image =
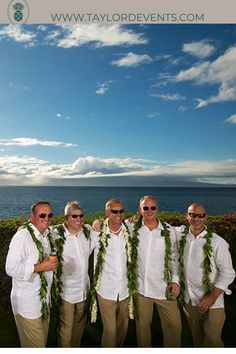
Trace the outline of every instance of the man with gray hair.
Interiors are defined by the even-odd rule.
[[[59,325],[58,342],[58,347],[80,347],[81,340],[86,322],[88,303],[88,294],[90,286],[90,282],[88,273],[89,261],[89,257],[93,249],[90,236],[90,225],[84,225],[84,213],[83,209],[78,201],[70,201],[66,204],[64,213],[65,217],[64,223],[53,228],[53,233],[56,246],[59,263],[57,281],[61,290],[59,305],[61,304],[60,313],[60,321]]]

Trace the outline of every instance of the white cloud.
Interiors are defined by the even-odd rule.
[[[159,117],[160,113],[158,112],[154,112],[150,113],[146,116],[149,118],[154,118]]]
[[[136,67],[142,64],[148,63],[152,62],[152,58],[146,54],[140,55],[141,54],[136,54],[132,52],[129,52],[129,53],[125,55],[120,59],[112,61],[111,64],[120,67]]]
[[[22,183],[34,184],[56,180],[82,178],[95,177],[106,177],[139,176],[143,177],[150,176],[163,176],[175,178],[187,178],[191,181],[197,181],[204,180],[209,182],[218,179],[218,183],[225,183],[226,179],[230,180],[232,184],[236,184],[236,160],[221,160],[217,161],[199,160],[189,160],[176,163],[161,162],[142,159],[120,158],[110,157],[112,158],[103,158],[92,156],[81,157],[72,163],[64,164],[52,164],[47,161],[38,159],[33,157],[5,156],[0,157],[0,181],[7,180]]]
[[[69,120],[72,118],[69,116],[65,116],[60,113],[57,113],[56,115],[57,117],[62,119],[65,120]]]
[[[37,29],[44,32],[45,31],[47,31],[47,26],[45,25],[39,25],[38,24]]]
[[[187,107],[185,106],[181,106],[183,105],[179,106],[178,111],[182,112],[182,113],[186,111],[187,109]]]
[[[21,138],[4,139],[0,139],[0,145],[3,146],[11,146],[26,147],[40,145],[40,146],[55,147],[61,146],[62,147],[74,147],[78,145],[74,144],[55,141],[42,141],[37,139],[24,137],[19,137]]]
[[[24,43],[26,43],[26,47],[29,47],[34,45],[35,43],[36,35],[31,31],[25,29],[20,25],[13,25],[11,24],[4,27],[0,31],[0,39],[11,39],[17,42]]]
[[[212,44],[206,40],[202,40],[202,41],[186,43],[183,46],[182,51],[186,53],[190,54],[198,58],[203,59],[210,56],[215,52],[215,48],[213,44]]]
[[[136,44],[146,44],[147,40],[142,33],[138,33],[121,25],[117,24],[108,25],[106,24],[81,24],[83,25],[78,24],[74,25],[65,25],[61,26],[62,33],[64,37],[59,39],[56,46],[66,48],[77,47],[93,42],[96,48],[100,47],[113,46],[128,46]]]
[[[20,85],[10,82],[9,85],[12,89],[13,88],[18,91],[21,90],[29,90],[29,87],[22,85]]]
[[[165,100],[175,101],[184,100],[186,99],[186,97],[182,95],[175,93],[177,94],[151,94],[152,97],[155,97]]]
[[[96,94],[101,95],[102,95],[106,94],[110,87],[110,86],[113,82],[113,80],[108,80],[108,81],[101,83],[97,83],[98,89],[96,90]]]
[[[236,114],[234,114],[232,115],[225,120],[225,122],[231,123],[232,124],[236,124]]]
[[[198,85],[219,85],[219,89],[217,94],[210,97],[206,99],[198,98],[197,101],[198,103],[196,107],[201,108],[213,103],[231,101],[236,101],[236,46],[229,48],[225,53],[220,56],[215,60],[211,62],[207,61],[194,66],[186,70],[181,71],[173,78],[170,80],[177,82],[192,81]]]

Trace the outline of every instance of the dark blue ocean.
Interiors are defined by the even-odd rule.
[[[80,201],[84,208],[86,214],[92,214],[96,212],[103,212],[105,202],[109,199],[114,197],[120,199],[123,203],[127,212],[129,211],[133,212],[137,210],[139,199],[146,194],[154,195],[158,200],[160,206],[160,210],[184,213],[188,205],[194,202],[199,202],[205,205],[209,215],[222,215],[236,212],[236,188],[222,188],[206,187],[202,188],[166,187],[41,187],[0,187],[0,219],[6,219],[24,215],[28,218],[30,207],[33,203],[40,200],[46,200],[51,202],[54,208],[54,215],[63,214],[63,210],[67,201],[76,199]]]

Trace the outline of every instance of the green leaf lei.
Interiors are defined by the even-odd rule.
[[[165,247],[164,268],[164,281],[165,281],[167,285],[171,282],[172,282],[172,276],[173,272],[172,265],[172,259],[171,244],[170,231],[167,224],[165,222],[161,222],[158,218],[157,220],[160,221],[163,227],[163,231],[162,229],[161,234],[165,239]],[[137,254],[134,257],[137,263],[138,246],[139,242],[139,238],[138,236],[139,230],[143,225],[142,221],[143,219],[141,215],[138,220],[134,223],[133,236],[134,241],[136,245],[136,250]],[[173,300],[173,295],[169,292],[168,291],[166,295],[168,300]]]
[[[212,270],[211,263],[210,259],[212,255],[213,249],[212,250],[211,240],[213,232],[208,228],[205,229],[207,232],[205,236],[204,237],[206,240],[202,248],[203,253],[204,257],[203,266],[202,283],[204,291],[204,295],[206,295],[210,293],[212,289],[210,281],[210,274]],[[183,307],[184,303],[185,293],[186,288],[185,281],[184,257],[184,253],[187,240],[187,236],[189,233],[189,226],[185,226],[185,228],[179,241],[179,269],[180,283],[181,291],[178,300],[181,307]]]
[[[97,318],[97,291],[100,285],[102,274],[103,267],[106,253],[106,249],[108,245],[109,234],[106,234],[107,224],[107,219],[102,225],[100,234],[99,235],[99,248],[97,257],[97,261],[94,274],[92,285],[90,290],[91,300],[90,307],[91,319],[91,323],[96,322]],[[124,227],[125,225],[125,229],[123,234],[125,242],[125,247],[127,258],[127,277],[129,293],[129,316],[132,320],[134,317],[134,299],[137,293],[136,286],[136,263],[135,254],[137,254],[137,250],[135,251],[130,233],[127,225],[123,222]]]
[[[66,240],[65,233],[65,227],[63,224],[59,224],[54,227],[54,230],[55,228],[59,237],[60,238],[56,238],[53,242],[53,247],[55,250],[57,255],[58,261],[58,266],[54,272],[53,274],[52,295],[52,299],[54,308],[56,313],[55,318],[56,316],[56,322],[58,322],[58,324],[59,328],[61,324],[60,319],[62,301],[63,281],[62,283],[63,265],[64,260],[63,256],[64,246]],[[83,234],[84,232],[85,237],[88,241],[91,240],[90,235],[90,231],[86,226],[82,226]]]
[[[40,283],[41,281],[39,294],[42,305],[41,307],[41,311],[42,319],[44,320],[48,320],[49,318],[49,306],[47,302],[47,289],[48,283],[44,272],[39,272],[40,281]],[[28,221],[24,224],[26,228],[30,234],[32,239],[36,246],[39,253],[38,263],[42,263],[44,259],[44,251],[42,243],[36,238],[33,228],[31,227],[29,222]],[[51,246],[52,244],[52,238],[50,232],[47,236]]]

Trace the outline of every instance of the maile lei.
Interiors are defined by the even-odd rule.
[[[44,272],[39,272],[40,282],[40,289],[39,294],[42,306],[41,307],[41,311],[42,319],[44,320],[48,320],[49,318],[49,305],[47,301],[47,291],[48,283]],[[26,228],[30,234],[32,239],[36,246],[39,253],[38,263],[39,263],[43,262],[44,258],[44,249],[42,244],[36,237],[34,233],[34,231],[29,222],[26,222],[25,225]],[[52,248],[53,241],[50,232],[49,232],[47,236],[49,240],[51,248]]]
[[[60,326],[60,318],[62,301],[63,281],[62,283],[63,265],[64,260],[63,256],[64,246],[66,240],[65,233],[65,227],[63,224],[59,224],[54,227],[54,229],[56,229],[57,234],[59,237],[53,240],[53,247],[56,252],[56,253],[58,260],[58,265],[56,269],[53,274],[52,294],[52,298],[54,309],[56,313],[56,319],[58,323],[58,326]],[[89,242],[90,238],[90,231],[86,226],[82,226],[82,229],[85,237]]]
[[[172,276],[173,272],[172,265],[172,257],[171,244],[170,229],[169,231],[168,226],[165,222],[161,222],[163,229],[160,234],[164,237],[165,241],[165,247],[164,268],[164,281],[165,281],[167,285],[171,282],[172,282]],[[138,238],[139,229],[143,226],[143,219],[141,215],[137,222],[135,222],[133,232],[133,237],[138,247],[139,240],[139,236]],[[173,295],[169,292],[167,292],[167,299],[169,300],[173,300]],[[136,261],[137,259],[137,254],[136,256]],[[159,221],[158,218],[157,221]]]
[[[105,220],[102,225],[100,234],[99,235],[99,248],[97,257],[97,261],[94,274],[92,285],[90,290],[91,300],[90,307],[91,319],[91,323],[96,322],[97,318],[97,291],[100,285],[101,281],[103,267],[105,259],[106,251],[108,244],[108,239],[111,237],[106,232],[108,225],[108,220]],[[123,234],[125,242],[125,247],[127,258],[127,277],[129,293],[129,317],[134,320],[134,300],[137,292],[136,287],[136,262],[135,255],[138,253],[134,246],[133,241],[131,238],[129,230],[127,225],[123,221],[124,229]]]
[[[50,230],[47,236],[50,244],[51,250],[55,250],[58,258],[58,265],[57,269],[53,272],[52,295],[53,305],[55,305],[56,311],[59,316],[62,300],[61,296],[63,284],[61,278],[62,274],[63,260],[63,252],[65,240],[64,234],[65,230],[63,225],[56,226],[59,238],[53,240]],[[47,289],[48,283],[44,272],[39,272],[40,282],[40,289],[39,294],[42,305],[41,310],[42,320],[48,320],[49,316],[49,306],[47,302]],[[39,253],[38,263],[42,263],[44,259],[44,250],[41,242],[35,237],[34,231],[29,222],[25,222],[25,226],[32,238],[32,239],[36,246]],[[86,239],[90,239],[90,230],[83,226],[82,228]]]
[[[203,254],[204,258],[203,264],[202,283],[204,291],[204,295],[206,295],[210,293],[212,289],[211,287],[210,278],[210,274],[212,270],[211,263],[211,258],[213,249],[211,244],[212,232],[213,231],[208,228],[204,228],[207,232],[205,236],[203,237],[207,240],[206,241],[202,247]],[[183,307],[184,303],[184,298],[186,286],[185,283],[185,276],[184,257],[184,253],[187,240],[187,236],[189,233],[189,226],[186,225],[184,230],[182,233],[181,239],[179,241],[179,270],[180,282],[181,292],[178,299],[180,306]]]

